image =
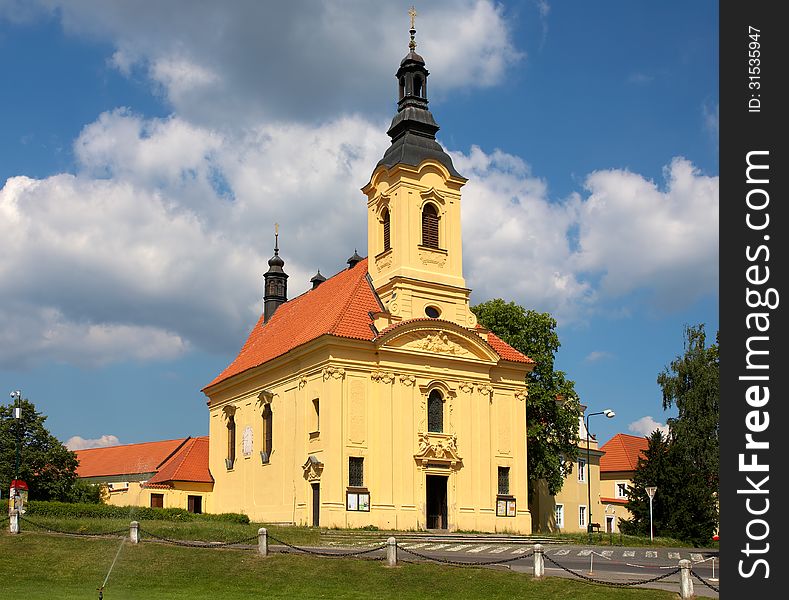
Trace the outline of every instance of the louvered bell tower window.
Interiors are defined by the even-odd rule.
[[[383,216],[383,251],[387,251],[391,249],[390,226],[390,214],[388,209],[384,209]]]
[[[439,216],[437,210],[434,205],[428,203],[424,207],[422,213],[422,245],[426,247],[437,249],[439,248]]]

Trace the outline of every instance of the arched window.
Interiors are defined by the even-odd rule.
[[[236,426],[234,418],[234,415],[230,414],[227,420],[227,452],[226,465],[228,469],[232,467],[236,457],[235,455],[236,441]]]
[[[385,207],[382,213],[383,227],[383,252],[387,251],[391,248],[390,229],[390,214],[388,209]]]
[[[427,203],[422,210],[422,245],[426,247],[439,249],[439,216],[436,208],[433,204]]]
[[[422,96],[422,81],[421,77],[417,76],[416,76],[414,80],[414,95],[420,97]]]
[[[266,404],[263,410],[262,416],[263,426],[263,453],[265,453],[265,457],[263,457],[263,462],[269,462],[273,446],[273,438],[272,434],[273,416],[270,405]]]
[[[430,432],[443,433],[443,398],[441,394],[437,389],[430,392],[428,399],[428,404],[427,408],[428,412],[428,431]]]

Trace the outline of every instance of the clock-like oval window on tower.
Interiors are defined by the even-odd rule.
[[[433,306],[427,306],[425,309],[425,313],[428,317],[436,319],[440,317],[441,313],[439,309],[437,307]]]

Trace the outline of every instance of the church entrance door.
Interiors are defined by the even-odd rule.
[[[447,485],[448,477],[444,476],[426,475],[426,523],[427,529],[448,529],[447,510]]]
[[[312,491],[312,526],[317,527],[319,526],[320,504],[320,483],[311,483]]]

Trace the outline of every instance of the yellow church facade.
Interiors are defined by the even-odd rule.
[[[209,411],[209,467],[214,480],[211,503],[214,510],[246,513],[254,521],[337,527],[375,526],[382,529],[417,530],[428,529],[531,533],[532,523],[528,507],[525,378],[535,363],[476,323],[462,271],[461,190],[466,181],[434,138],[438,127],[427,107],[427,68],[415,49],[413,28],[408,53],[397,72],[398,109],[388,133],[393,141],[362,190],[367,202],[368,258],[352,255],[347,268],[327,280],[318,273],[310,290],[292,299],[287,299],[287,276],[277,243],[265,277],[265,310],[235,360],[204,389]]]

